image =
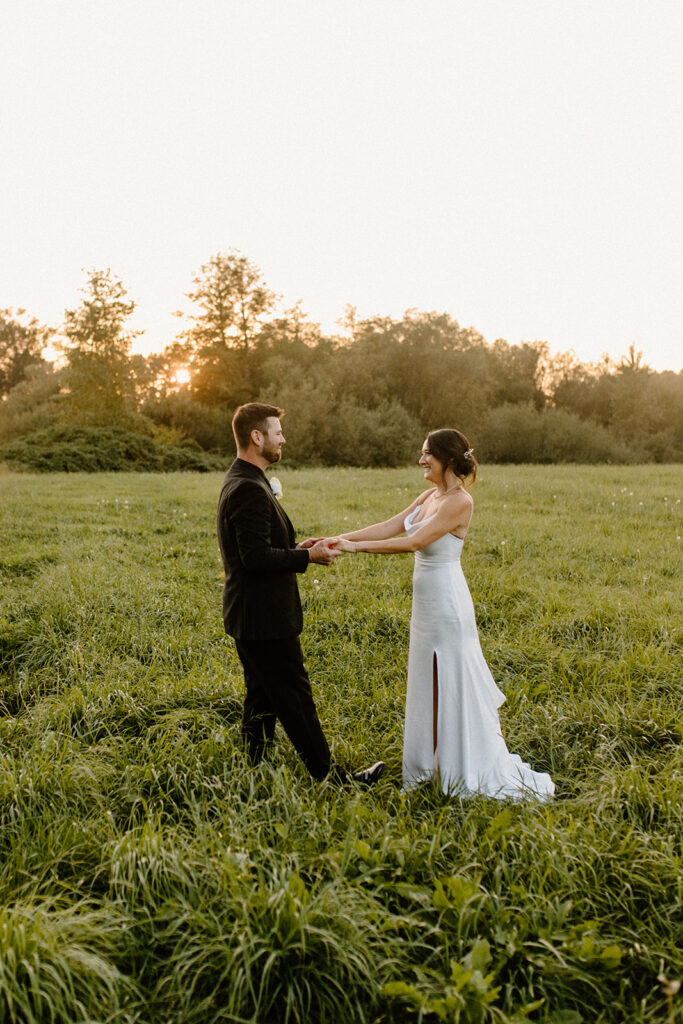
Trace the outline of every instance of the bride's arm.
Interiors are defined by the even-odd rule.
[[[430,489],[417,497],[409,507],[389,519],[355,531],[339,535],[339,539],[344,539],[352,542],[382,540],[394,537],[403,532],[405,519],[418,505],[422,503],[431,490]]]
[[[462,493],[444,500],[438,512],[410,535],[381,538],[366,538],[349,535],[339,538],[338,545],[343,551],[352,552],[381,553],[388,554],[414,552],[428,545],[447,533],[451,533],[468,528],[472,512],[472,500],[470,496]]]

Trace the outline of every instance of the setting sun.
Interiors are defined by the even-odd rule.
[[[175,376],[175,380],[178,385],[184,385],[190,382],[190,373],[188,369],[181,369],[177,371]]]

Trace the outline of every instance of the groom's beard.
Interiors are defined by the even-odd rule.
[[[263,457],[271,464],[273,464],[281,460],[281,446],[270,446],[264,445],[262,452]]]

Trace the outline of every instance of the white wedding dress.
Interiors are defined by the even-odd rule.
[[[477,793],[504,799],[549,798],[555,790],[550,775],[533,771],[518,755],[509,753],[501,732],[498,709],[506,698],[494,681],[481,649],[472,599],[460,562],[464,541],[448,533],[415,553],[403,760],[403,789],[410,790],[425,780],[437,777],[445,794],[468,796]],[[436,751],[434,747],[433,722],[435,659],[438,694]],[[422,506],[418,506],[405,520],[405,530],[409,535],[422,524],[414,522]]]

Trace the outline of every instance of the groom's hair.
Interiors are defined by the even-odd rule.
[[[267,418],[272,417],[280,417],[284,414],[284,410],[276,406],[260,403],[248,403],[238,407],[232,419],[232,428],[236,443],[242,449],[248,448],[251,438],[251,432],[256,429],[265,433],[267,426]]]

